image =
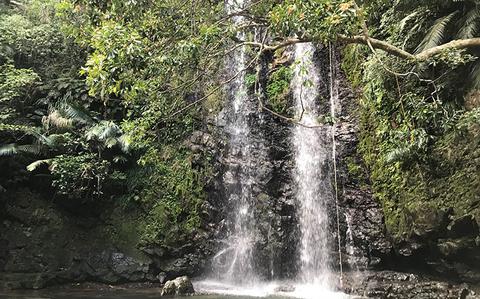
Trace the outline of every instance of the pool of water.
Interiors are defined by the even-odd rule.
[[[60,291],[56,290],[28,291],[24,291],[20,292],[16,291],[8,291],[0,292],[0,298],[17,299],[85,299],[90,298],[97,299],[133,299],[164,298],[166,297],[160,297],[160,289],[148,289],[146,290],[138,289],[130,290],[117,290],[113,291],[97,290],[64,290]],[[251,299],[251,296],[240,296],[213,294],[211,295],[203,295],[184,297],[176,297],[174,298],[217,299]],[[283,298],[278,296],[277,296],[274,298]]]
[[[252,297],[263,298],[287,298],[310,299],[319,299],[321,298],[336,299],[350,298],[347,295],[339,292],[334,292],[319,284],[301,284],[293,282],[283,281],[276,282],[260,283],[249,286],[239,286],[231,285],[216,281],[208,280],[198,281],[194,283],[195,290],[200,293],[213,294],[218,294],[232,296],[240,296],[252,298]]]
[[[160,289],[149,289],[145,290],[139,289],[134,289],[130,290],[116,290],[112,291],[100,290],[64,290],[60,291],[56,290],[28,291],[24,291],[20,292],[16,291],[10,291],[0,292],[0,298],[17,299],[85,299],[89,298],[114,299],[137,299],[160,298]],[[229,299],[233,298],[240,299],[247,299],[252,297],[238,296],[216,295],[198,295],[200,296],[180,297],[174,297],[177,298],[214,299]]]
[[[241,287],[222,283],[214,281],[199,281],[194,283],[195,290],[199,294],[206,294],[186,297],[174,297],[178,298],[213,299],[237,299],[270,298],[281,299],[294,298],[317,299],[333,299],[348,298],[345,294],[332,292],[318,286],[312,285],[292,285],[285,283],[274,282]],[[77,288],[65,289],[49,289],[34,291],[0,291],[0,298],[19,299],[84,299],[88,298],[117,299],[137,299],[160,298],[161,288],[129,289],[114,287],[108,288],[90,289]]]

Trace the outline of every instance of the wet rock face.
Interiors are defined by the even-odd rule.
[[[432,299],[441,298],[457,299],[462,298],[479,298],[466,284],[453,285],[447,282],[430,280],[417,275],[388,271],[380,271],[377,272],[347,273],[344,279],[343,291],[354,296],[359,296],[359,298],[395,298],[399,299],[414,298]]]
[[[332,49],[332,55],[329,54],[330,50],[326,48],[319,51],[319,59],[325,62],[320,64],[324,73],[329,77],[333,71],[334,77],[332,91],[337,93],[338,97],[335,109],[336,116],[335,129],[335,138],[337,149],[336,157],[337,169],[337,179],[339,211],[340,237],[343,267],[347,269],[364,269],[381,266],[391,258],[392,246],[387,236],[382,209],[378,202],[374,199],[368,186],[365,182],[366,178],[365,174],[352,173],[350,164],[360,163],[360,156],[357,151],[359,127],[359,120],[355,111],[358,104],[356,97],[344,74],[340,64],[341,58],[339,49]],[[332,219],[331,230],[336,232],[338,228],[336,222],[336,206],[332,204],[329,211],[330,219]],[[337,233],[334,238],[337,245]]]
[[[155,281],[154,269],[150,260],[139,252],[134,257],[121,250],[106,238],[103,230],[106,226],[96,218],[82,217],[74,217],[69,213],[57,208],[52,201],[46,200],[39,195],[28,190],[18,190],[9,194],[4,203],[2,216],[0,224],[0,288],[42,288],[49,285],[71,282],[94,281],[111,284],[129,282]]]
[[[297,216],[298,203],[295,197],[295,185],[293,179],[294,161],[292,139],[292,124],[265,111],[250,109],[248,119],[250,130],[251,145],[253,149],[256,176],[252,191],[252,197],[257,225],[255,256],[255,266],[262,276],[268,279],[294,278],[298,269],[297,258],[300,235]],[[335,86],[338,90],[339,99],[336,109],[335,139],[337,143],[337,150],[339,198],[339,213],[341,248],[345,268],[367,268],[381,265],[391,257],[392,246],[387,239],[382,210],[367,188],[363,188],[360,182],[347,171],[347,162],[350,157],[357,158],[356,148],[358,141],[358,121],[355,116],[356,99],[340,67],[339,51],[333,50],[334,57],[330,58],[330,49],[326,47],[319,47],[316,54],[320,80],[320,86],[318,103],[321,115],[328,115],[330,110],[329,100],[331,89],[330,72],[335,71]],[[235,114],[227,105],[218,118],[216,124],[217,129],[211,134],[219,146],[216,167],[218,174],[210,190],[210,203],[217,216],[212,222],[212,226],[218,228],[213,239],[222,240],[228,227],[228,214],[232,212],[228,204],[228,191],[223,179],[229,165],[236,162],[226,159],[230,137],[227,126],[227,118]],[[330,225],[333,263],[338,266],[336,212],[335,202],[330,202],[328,206]],[[261,84],[265,86],[267,74],[272,72],[279,62],[272,57],[264,57]],[[287,53],[281,64],[289,66],[293,61],[293,56]],[[255,108],[258,104],[255,98],[251,98],[251,106]],[[287,96],[288,101],[293,105],[293,97]],[[219,243],[216,248],[222,248]]]

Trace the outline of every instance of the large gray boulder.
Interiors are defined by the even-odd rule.
[[[161,296],[185,295],[190,295],[195,293],[193,286],[190,279],[186,276],[182,276],[177,278],[173,280],[170,280],[166,282],[162,289]]]

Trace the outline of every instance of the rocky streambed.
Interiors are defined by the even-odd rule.
[[[438,280],[418,275],[391,271],[363,271],[344,273],[342,286],[335,290],[324,292],[320,289],[311,289],[310,293],[301,292],[305,286],[289,281],[266,282],[253,286],[236,287],[210,282],[210,289],[205,289],[205,281],[194,281],[192,285],[187,277],[180,277],[164,284],[156,283],[144,283],[113,285],[90,283],[67,284],[38,290],[16,290],[0,291],[0,298],[16,298],[20,299],[35,298],[69,299],[86,298],[125,299],[156,298],[163,296],[181,298],[196,298],[201,299],[258,298],[303,298],[307,299],[326,298],[391,298],[408,299],[412,298],[433,299],[439,298],[456,299],[480,298],[475,286]]]

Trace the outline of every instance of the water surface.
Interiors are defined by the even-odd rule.
[[[30,291],[4,291],[0,292],[0,298],[17,299],[84,299],[88,298],[115,299],[137,299],[160,298],[169,298],[167,297],[160,297],[160,289],[133,289],[129,290],[54,290]],[[178,296],[174,298],[207,299],[250,299],[253,297],[218,295],[200,295],[198,296],[190,296],[186,297]]]

